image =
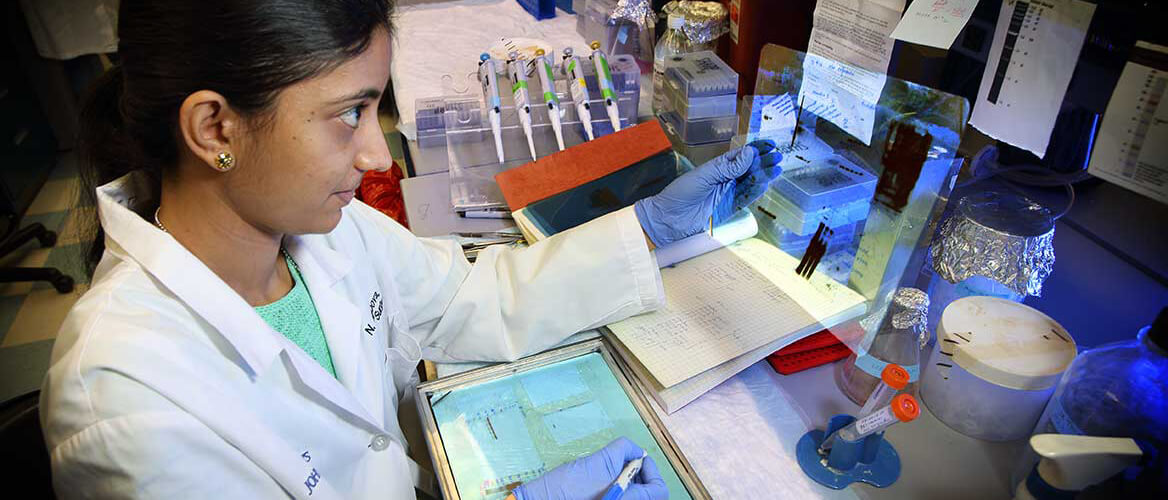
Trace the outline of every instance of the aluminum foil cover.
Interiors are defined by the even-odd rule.
[[[972,276],[982,276],[998,281],[1020,295],[1040,296],[1042,284],[1051,272],[1055,259],[1053,246],[1054,224],[1048,210],[1023,197],[996,193],[984,193],[961,198],[957,211],[943,223],[939,237],[932,243],[931,254],[934,270],[943,278],[952,283],[958,283]]]
[[[682,15],[685,21],[681,30],[692,44],[705,44],[713,41],[725,34],[729,31],[729,19],[727,10],[721,2],[711,1],[675,0],[665,5],[662,10],[668,15],[676,13]]]
[[[609,16],[610,21],[628,20],[640,26],[646,26],[655,24],[653,21],[653,13],[650,0],[618,0],[618,1]]]
[[[891,323],[894,328],[901,329],[923,329],[926,323],[929,304],[929,297],[924,291],[909,287],[904,287],[896,290],[893,300]]]

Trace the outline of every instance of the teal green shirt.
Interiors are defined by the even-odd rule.
[[[296,344],[326,369],[331,374],[336,377],[335,371],[320,319],[310,294],[295,263],[286,256],[286,262],[294,280],[294,286],[288,294],[275,302],[255,308],[256,312],[274,329]]]

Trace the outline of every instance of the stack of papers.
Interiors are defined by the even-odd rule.
[[[614,345],[648,391],[667,413],[672,413],[732,376],[777,350],[808,335],[855,318],[866,311],[865,297],[818,271],[808,281],[794,272],[799,260],[761,240],[750,238],[662,270],[667,303],[663,309],[608,325]]]

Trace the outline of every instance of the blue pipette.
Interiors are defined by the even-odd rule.
[[[480,55],[478,75],[481,82],[488,109],[488,115],[493,134],[498,157],[500,163],[505,162],[501,133],[501,104],[498,90],[496,62],[486,53]]]

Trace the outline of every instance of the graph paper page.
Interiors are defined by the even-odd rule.
[[[799,260],[760,240],[751,238],[662,270],[667,302],[662,309],[609,325],[613,333],[661,386],[669,388],[723,363],[785,336],[807,332],[811,326],[830,323],[848,311],[863,307],[864,300],[861,295],[817,272],[809,281],[795,274]]]

